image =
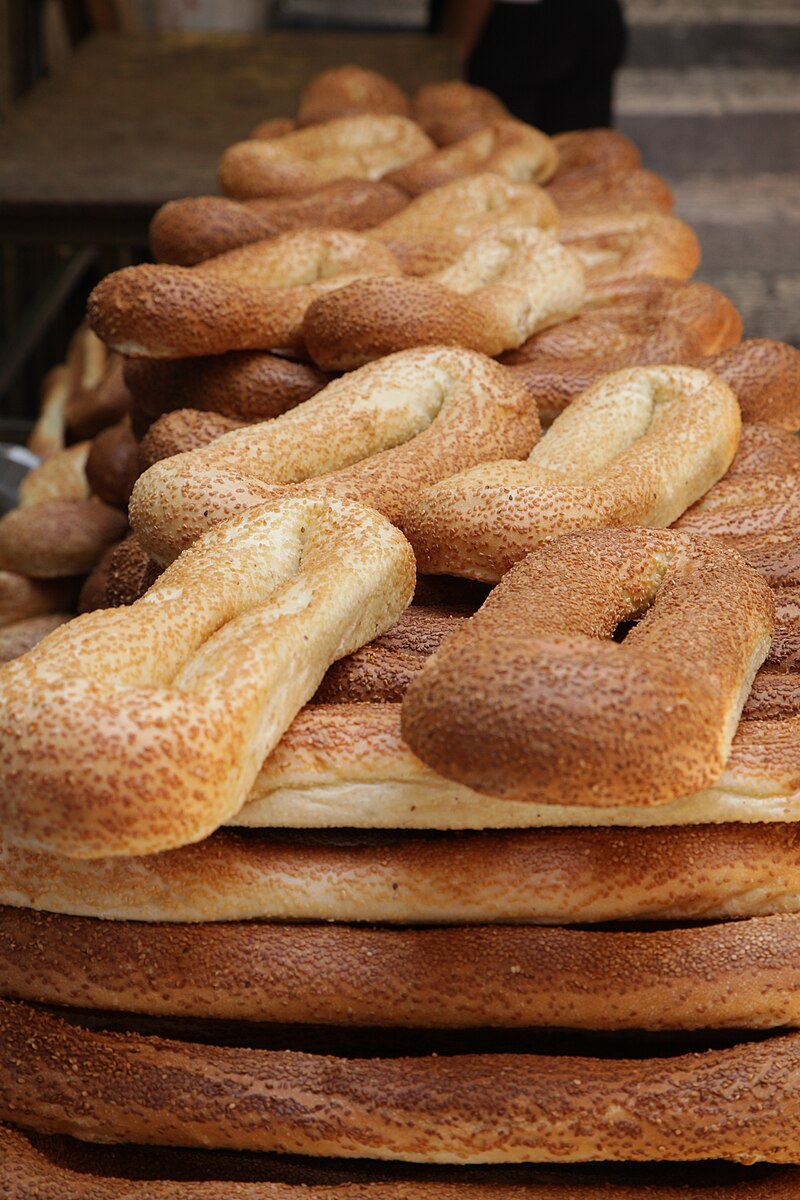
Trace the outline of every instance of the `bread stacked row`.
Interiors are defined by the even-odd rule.
[[[91,321],[125,362],[143,473],[133,486],[126,594],[64,626],[0,674],[2,852],[0,1116],[16,1196],[103,1194],[109,1177],[143,1172],[132,1156],[83,1158],[59,1138],[217,1149],[216,1157],[157,1157],[151,1182],[114,1182],[115,1195],[190,1197],[220,1194],[218,1184],[185,1181],[231,1174],[224,1195],[283,1197],[310,1183],[321,1195],[679,1198],[712,1179],[709,1197],[776,1199],[797,1191],[798,1008],[797,509],[798,356],[789,346],[741,342],[741,321],[725,297],[691,280],[694,236],[665,212],[667,189],[639,168],[632,147],[609,131],[550,139],[506,119],[483,94],[455,85],[425,90],[388,128],[300,105],[301,131],[271,128],[224,155],[220,176],[234,201],[180,202],[156,218],[153,243],[170,233],[186,262],[129,269],[103,282],[90,303]],[[357,230],[264,230],[268,218],[304,223],[326,195],[345,203],[336,172],[392,175],[397,211]],[[372,105],[407,102],[356,71]],[[462,232],[480,206],[513,218]],[[727,1159],[733,1168],[634,1168]],[[456,137],[448,100],[474,125]],[[420,202],[440,211],[439,227],[419,222]],[[617,157],[598,171],[598,147]],[[265,1155],[226,1160],[226,1149]]]

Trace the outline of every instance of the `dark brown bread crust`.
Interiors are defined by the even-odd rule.
[[[800,1174],[795,1168],[728,1168],[724,1182],[719,1177],[723,1169],[716,1163],[712,1176],[706,1168],[658,1168],[644,1177],[629,1168],[545,1168],[532,1179],[530,1167],[513,1180],[496,1178],[516,1168],[492,1168],[493,1179],[467,1169],[419,1168],[396,1168],[370,1163],[288,1159],[272,1160],[238,1154],[233,1161],[208,1152],[115,1146],[99,1148],[62,1138],[39,1135],[0,1125],[0,1149],[10,1200],[108,1200],[111,1194],[115,1200],[688,1200],[696,1195],[704,1200],[796,1200]]]
[[[451,1163],[628,1161],[722,1159],[745,1163],[800,1161],[796,1122],[786,1119],[786,1100],[800,1089],[800,1033],[679,1057],[637,1060],[499,1054],[387,1059],[343,1059],[299,1053],[218,1047],[124,1034],[91,1033],[21,1004],[0,1002],[0,1117],[46,1132],[68,1133],[90,1139]]]
[[[605,1030],[758,1029],[800,1026],[800,915],[792,914],[684,928],[614,932],[527,926],[474,926],[446,929],[399,929],[258,923],[152,924],[42,914],[26,909],[0,908],[0,976],[3,996],[39,1003],[126,1012],[240,1021],[433,1028],[540,1027]]]
[[[772,633],[772,597],[759,579],[737,556],[720,554],[665,532],[615,529],[569,536],[544,544],[508,572],[479,611],[432,657],[410,685],[403,702],[403,735],[415,754],[439,773],[479,791],[509,799],[549,803],[654,805],[711,785],[721,772],[729,751],[721,732],[738,714]],[[664,554],[674,562],[664,573],[664,588],[646,598],[641,586]],[[644,603],[652,607],[620,646],[609,639],[619,623],[634,618]],[[748,644],[761,646],[751,673]]]

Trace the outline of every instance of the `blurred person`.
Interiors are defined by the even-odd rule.
[[[432,0],[431,29],[454,37],[467,81],[499,96],[514,116],[551,134],[572,129],[612,126],[613,74],[623,61],[626,41],[624,17],[619,0]]]

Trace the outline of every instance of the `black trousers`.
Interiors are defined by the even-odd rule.
[[[517,117],[551,134],[566,130],[610,126],[612,122],[612,88],[614,71],[623,61],[625,50],[625,22],[618,0],[547,0],[526,4],[502,3],[496,3],[468,66],[468,81],[494,92]]]

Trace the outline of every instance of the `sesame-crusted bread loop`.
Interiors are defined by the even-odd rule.
[[[768,653],[774,627],[774,602],[768,586],[736,553],[671,531],[603,528],[547,542],[508,572],[478,612],[445,641],[411,682],[403,700],[402,734],[416,755],[441,774],[483,792],[513,800],[560,804],[657,806],[712,785],[725,768],[736,726],[755,674]],[[619,625],[637,621],[621,643],[611,640]]]
[[[84,613],[0,671],[0,731],[5,749],[0,772],[0,811],[7,836],[29,846],[78,857],[141,854],[203,838],[240,807],[265,756],[318,685],[328,665],[392,625],[411,598],[414,584],[413,554],[401,534],[376,512],[344,500],[283,498],[214,528],[156,580],[145,596],[131,606]]]
[[[612,372],[581,394],[559,415],[525,461],[487,462],[422,491],[402,515],[402,526],[415,548],[420,572],[452,574],[493,581],[543,540],[576,530],[615,525],[668,526],[722,477],[735,456],[742,419],[731,388],[709,373],[688,367],[651,366]]]

